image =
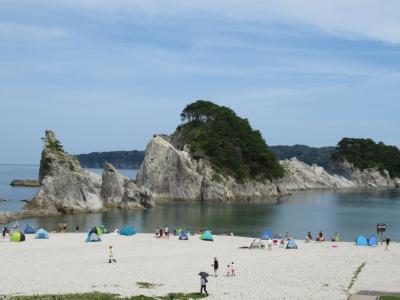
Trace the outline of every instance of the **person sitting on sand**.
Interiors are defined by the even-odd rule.
[[[317,241],[321,242],[325,240],[324,239],[322,231],[320,231],[317,238]]]
[[[164,232],[162,228],[160,228],[159,233],[159,238],[162,238],[164,234]]]
[[[306,236],[306,240],[308,241],[312,241],[312,235],[310,231],[309,230]]]
[[[155,232],[155,236],[158,237],[159,237],[160,232],[160,228],[158,227],[157,227]]]

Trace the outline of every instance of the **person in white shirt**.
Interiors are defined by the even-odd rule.
[[[115,258],[114,257],[113,248],[110,244],[109,249],[109,263],[115,262],[113,263],[116,263],[117,262]]]
[[[268,251],[272,251],[272,246],[273,242],[271,238],[271,236],[268,240]]]

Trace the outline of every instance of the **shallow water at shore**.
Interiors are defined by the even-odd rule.
[[[378,222],[385,222],[388,226],[388,235],[394,240],[400,240],[400,190],[370,190],[366,191],[316,191],[299,193],[274,199],[272,202],[241,202],[233,203],[211,202],[204,203],[194,202],[164,201],[157,204],[156,208],[140,211],[129,211],[117,209],[111,209],[105,212],[97,214],[80,214],[57,217],[51,217],[31,218],[19,221],[20,225],[30,224],[35,227],[44,227],[50,230],[56,228],[58,223],[63,222],[68,223],[70,230],[74,230],[77,224],[82,232],[97,224],[106,224],[109,229],[113,230],[125,224],[133,224],[140,232],[153,232],[156,226],[168,226],[172,229],[176,227],[190,228],[193,232],[199,229],[211,229],[218,234],[228,234],[232,232],[237,235],[250,236],[259,236],[266,227],[275,234],[291,234],[295,237],[303,239],[307,231],[311,230],[314,236],[322,229],[328,239],[337,231],[341,236],[343,240],[352,241],[358,233],[369,236],[375,232],[375,227]],[[18,173],[15,167],[7,166],[11,173],[4,172],[4,164],[0,169],[0,182],[5,182],[4,174],[12,174],[16,178],[34,178],[27,175],[37,173],[38,166],[22,167]],[[22,207],[23,202],[17,200],[20,196],[30,193],[32,197],[37,189],[29,188],[11,188],[17,192],[10,199],[17,199],[1,203],[0,209],[5,210],[9,207]],[[125,175],[133,178],[135,170],[123,171]],[[93,171],[102,172],[98,169]]]

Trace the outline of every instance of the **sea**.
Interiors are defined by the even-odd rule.
[[[37,217],[18,220],[20,226],[24,227],[28,224],[37,228],[41,227],[51,230],[56,229],[59,223],[67,223],[69,230],[74,231],[78,225],[80,231],[86,231],[98,224],[104,224],[110,231],[128,224],[132,225],[140,232],[154,232],[157,226],[168,226],[171,230],[175,228],[183,228],[195,231],[208,229],[217,234],[231,234],[258,238],[266,228],[274,234],[290,235],[298,239],[304,239],[307,232],[311,231],[314,237],[321,230],[326,239],[330,239],[337,231],[343,241],[352,241],[359,235],[370,236],[376,233],[376,226],[379,222],[386,224],[386,231],[384,235],[390,237],[394,241],[400,241],[400,189],[394,190],[357,190],[335,191],[317,191],[301,192],[285,196],[273,198],[266,201],[224,202],[166,201],[158,202],[155,208],[137,211],[118,209],[110,209],[102,213],[65,215],[54,217]],[[12,179],[36,179],[38,175],[39,165],[17,164],[0,164],[0,198],[6,201],[0,201],[0,211],[17,211],[22,209],[26,202],[36,194],[38,188],[18,187],[9,186]],[[130,178],[136,178],[137,170],[123,170],[119,172]],[[101,174],[103,169],[89,169],[87,170]]]

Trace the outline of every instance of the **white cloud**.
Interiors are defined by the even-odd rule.
[[[104,12],[119,12],[124,15],[135,14],[145,14],[151,17],[159,16],[168,17],[179,17],[186,18],[207,15],[211,17],[239,19],[248,21],[267,22],[298,23],[307,25],[329,33],[353,39],[369,39],[396,44],[400,43],[400,1],[394,0],[269,0],[250,0],[246,1],[238,0],[209,0],[195,1],[161,0],[157,1],[139,0],[88,0],[84,1],[78,0],[63,0],[64,5],[80,8],[89,12],[93,10],[100,10]]]

